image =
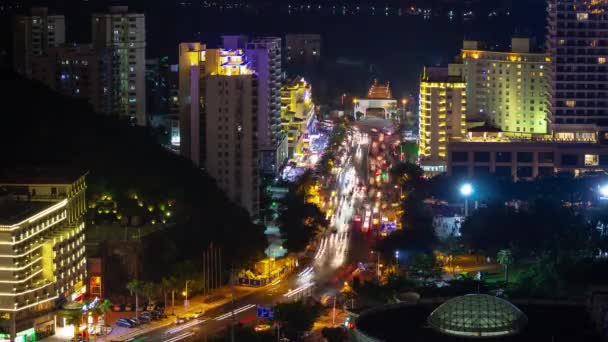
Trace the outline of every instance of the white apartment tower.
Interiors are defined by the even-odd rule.
[[[288,144],[286,135],[281,132],[281,80],[282,76],[281,61],[281,39],[274,37],[264,37],[254,39],[248,42],[246,48],[247,59],[251,62],[251,66],[258,78],[258,134],[261,157],[261,170],[267,174],[276,174],[278,169],[288,156]]]
[[[196,165],[204,168],[231,200],[243,207],[254,217],[259,211],[259,188],[260,184],[258,130],[258,78],[247,59],[242,49],[207,49],[205,45],[200,43],[181,43],[180,47],[179,64],[180,146],[181,154],[190,159]]]
[[[109,8],[109,13],[97,13],[92,16],[92,43],[95,48],[110,48],[114,50],[116,65],[119,77],[118,90],[120,101],[120,114],[128,117],[142,127],[147,124],[146,113],[145,56],[146,40],[145,17],[143,13],[130,13],[127,6],[114,6]]]
[[[49,48],[61,46],[65,43],[65,19],[63,15],[49,15],[47,8],[39,7],[31,9],[30,15],[16,16],[13,23],[14,27],[13,49],[14,55],[14,70],[20,74],[30,77],[31,73],[31,58],[37,56],[42,56],[47,53]]]

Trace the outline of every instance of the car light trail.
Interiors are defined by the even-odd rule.
[[[195,319],[195,320],[171,329],[166,332],[168,334],[173,334],[187,329],[192,327],[203,323],[207,321],[207,319],[203,320],[201,320]]]
[[[190,332],[179,335],[164,341],[165,342],[174,342],[179,341],[185,339],[194,335],[194,333],[193,332]]]
[[[215,318],[214,320],[218,321],[223,320],[230,317],[234,314],[235,315],[248,310],[257,306],[254,304],[250,304],[234,310],[230,312],[226,313]]]
[[[301,293],[310,288],[315,284],[312,282],[309,283],[304,285],[303,285],[295,289],[289,291],[283,296],[289,298]]]

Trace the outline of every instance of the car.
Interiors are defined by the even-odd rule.
[[[197,311],[192,314],[192,318],[199,318],[203,316],[204,315],[204,311]]]
[[[254,329],[257,332],[262,332],[270,330],[272,328],[271,325],[267,324],[259,324],[255,326]]]
[[[116,325],[120,327],[132,328],[135,327],[135,324],[128,319],[124,318],[121,318],[117,320]]]
[[[177,316],[175,322],[177,324],[181,324],[186,322],[187,321],[186,317],[182,316]]]
[[[142,322],[138,319],[134,317],[132,318],[128,318],[128,320],[134,324],[136,326],[140,325]]]

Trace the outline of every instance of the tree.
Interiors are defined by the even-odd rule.
[[[174,305],[175,293],[177,286],[177,281],[175,277],[171,276],[172,277],[166,277],[162,278],[161,285],[163,290],[163,294],[165,313],[167,309],[167,292],[171,292],[172,298],[172,315],[174,312]]]
[[[107,313],[112,311],[113,305],[113,304],[110,300],[106,299],[103,300],[103,301],[96,306],[93,310],[96,315],[100,315],[104,317],[104,323],[106,326],[108,325],[107,320]]]
[[[141,293],[143,283],[136,279],[132,279],[126,286],[130,293],[135,296],[135,317],[138,318],[139,316],[139,294]]]
[[[63,309],[58,312],[59,316],[65,318],[67,325],[73,325],[74,331],[74,335],[76,338],[79,334],[79,329],[82,322],[84,313],[79,307],[75,309]]]
[[[508,283],[509,267],[513,262],[513,258],[511,250],[507,249],[501,249],[497,254],[497,259],[498,263],[502,265],[504,269],[505,273],[505,282]]]
[[[156,294],[158,289],[157,285],[153,282],[143,282],[141,286],[141,293],[146,297],[148,304],[152,302],[153,298]]]
[[[440,278],[442,271],[441,263],[437,259],[434,254],[418,254],[413,257],[411,263],[410,268],[412,271],[412,273],[421,278],[425,284],[430,280]]]
[[[303,333],[311,330],[316,320],[320,315],[321,311],[321,307],[317,304],[308,305],[301,301],[297,301],[295,302],[288,302],[277,304],[275,308],[274,320],[280,325],[281,332],[292,341],[296,341],[301,337]]]

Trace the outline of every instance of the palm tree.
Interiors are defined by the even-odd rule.
[[[151,303],[153,298],[156,294],[157,290],[157,286],[155,283],[151,282],[144,282],[141,289],[143,294],[147,299],[148,304],[150,304],[150,301]]]
[[[82,322],[83,316],[84,315],[82,310],[80,309],[70,310],[72,309],[65,309],[58,312],[59,316],[64,317],[66,321],[66,324],[71,325],[73,325],[74,331],[74,337],[77,337],[79,334],[79,329]]]
[[[165,314],[168,306],[167,303],[167,292],[171,291],[172,295],[172,310],[173,308],[174,302],[174,298],[176,283],[176,281],[174,277],[167,277],[169,278],[164,277],[161,281],[161,285],[163,290],[163,300],[164,298],[163,305],[164,303],[165,312]]]
[[[509,266],[513,263],[513,256],[511,250],[507,249],[501,249],[497,254],[497,259],[498,263],[502,265],[505,271],[505,282],[508,283],[508,270]]]
[[[104,299],[103,301],[94,308],[94,313],[97,315],[102,315],[104,318],[104,325],[107,326],[107,313],[112,311],[113,305],[113,303],[107,299]]]
[[[142,289],[142,282],[136,279],[132,279],[126,286],[129,291],[130,291],[131,295],[135,295],[135,317],[138,318],[139,316],[138,312],[139,308],[138,296]]]

